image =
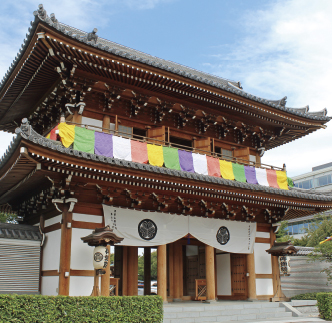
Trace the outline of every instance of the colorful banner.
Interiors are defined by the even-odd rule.
[[[246,179],[244,165],[239,164],[235,163],[232,163],[233,171],[236,182],[237,181],[246,183]]]
[[[95,150],[95,131],[75,126],[75,133],[74,144],[73,149],[75,150],[82,151],[88,153],[93,154]]]
[[[148,163],[148,159],[147,144],[146,142],[142,142],[135,140],[131,140],[131,152],[132,160],[133,162],[144,163]]]
[[[171,169],[180,170],[181,170],[179,159],[179,155],[178,150],[179,149],[170,147],[163,146],[163,155],[165,166],[166,167]]]
[[[224,160],[219,160],[220,169],[220,173],[223,178],[226,179],[233,180],[235,179],[234,176],[232,164],[231,162]]]
[[[193,163],[192,152],[187,151],[179,149],[178,151],[179,157],[180,166],[182,171],[185,171],[194,173],[194,167]]]
[[[149,160],[149,164],[153,165],[154,166],[159,166],[159,167],[163,166],[164,162],[163,151],[163,147],[158,145],[148,144],[147,143],[148,156]]]
[[[112,134],[109,134],[101,132],[95,131],[95,154],[100,155],[107,157],[113,157],[113,143]]]
[[[245,183],[258,184],[287,190],[288,186],[292,187],[292,180],[288,178],[285,171],[278,171],[270,169],[264,169],[247,166],[216,158],[171,147],[149,144],[137,140],[133,140],[101,132],[97,132],[65,123],[61,123],[47,135],[47,138],[57,138],[56,130],[59,129],[59,135],[64,146],[67,147],[74,143],[73,149],[103,156],[141,163],[148,163],[154,166],[162,167],[164,163],[167,168],[205,175],[220,177]]]

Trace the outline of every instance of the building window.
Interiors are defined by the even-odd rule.
[[[306,189],[310,189],[313,188],[313,180],[311,179],[309,180],[307,180],[295,183],[294,184],[295,187]]]
[[[327,174],[329,175],[326,175],[318,177],[315,178],[315,187],[318,187],[327,185],[332,183],[332,181],[331,174]]]
[[[118,133],[120,136],[124,136],[127,137],[132,138],[133,133],[133,129],[134,128],[130,127],[119,125],[118,128]]]
[[[215,146],[215,152],[217,155],[217,156],[222,158],[223,159],[228,160],[232,160],[233,158],[233,151],[231,150],[224,149],[220,147]]]
[[[187,150],[192,150],[192,142],[191,140],[187,140],[182,138],[171,136],[170,137],[170,142],[172,147],[174,147]]]
[[[102,124],[103,124],[102,120],[92,119],[94,118],[83,117],[82,115],[82,125],[87,125],[87,127],[85,128],[92,130],[102,132]]]

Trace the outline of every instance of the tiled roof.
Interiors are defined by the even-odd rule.
[[[76,157],[117,166],[131,168],[156,173],[179,177],[207,182],[224,185],[226,186],[247,189],[254,191],[260,191],[273,194],[312,200],[325,201],[332,201],[332,193],[325,195],[321,194],[317,194],[317,192],[304,192],[304,190],[293,189],[287,190],[270,187],[254,184],[244,183],[232,180],[228,180],[223,178],[199,174],[176,170],[144,164],[97,155],[75,150],[71,148],[66,148],[59,142],[48,139],[42,136],[33,130],[32,126],[28,124],[28,120],[23,118],[21,128],[17,128],[15,132],[25,139],[50,149],[69,155]]]
[[[2,237],[2,239],[5,239],[29,240],[31,241],[42,241],[42,235],[39,230],[40,229],[36,226],[35,226],[16,224],[0,223],[0,242]]]
[[[314,251],[315,248],[313,247],[309,247],[295,246],[297,250],[298,250],[296,254],[292,255],[293,256],[306,256]]]
[[[34,22],[31,22],[31,27],[23,44],[19,52],[2,80],[0,84],[0,90],[4,85],[24,53],[39,22],[42,21],[64,34],[88,45],[124,58],[135,61],[161,69],[218,88],[266,105],[295,115],[314,120],[327,121],[332,118],[326,116],[326,109],[319,112],[308,113],[309,107],[296,109],[285,107],[286,101],[286,96],[280,100],[268,100],[250,94],[242,90],[241,83],[229,80],[190,68],[186,66],[182,65],[150,55],[144,53],[116,43],[102,38],[98,37],[96,42],[87,40],[88,33],[62,23],[58,22],[53,14],[49,17],[41,4],[39,10],[34,12],[35,18]]]

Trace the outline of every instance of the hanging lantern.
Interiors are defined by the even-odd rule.
[[[94,248],[93,259],[93,265],[95,269],[102,269],[107,268],[109,256],[109,253],[107,247],[103,246],[98,246]]]

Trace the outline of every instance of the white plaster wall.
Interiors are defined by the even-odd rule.
[[[45,222],[44,226],[46,227],[56,223],[60,223],[59,222],[61,223],[61,219],[62,215],[57,215],[59,216],[56,216],[50,219],[45,220]]]
[[[273,295],[273,280],[271,279],[256,279],[256,293],[258,296],[263,295]]]
[[[57,276],[42,276],[41,279],[41,295],[55,296],[58,295],[59,279],[59,277]]]
[[[217,295],[232,295],[231,284],[231,265],[230,254],[217,254],[216,256],[216,260],[217,282]]]
[[[42,270],[57,270],[59,269],[60,259],[60,246],[61,234],[61,230],[57,230],[45,234],[45,241],[42,250]]]
[[[256,237],[265,238],[270,238],[270,233],[268,232],[258,232],[257,230],[256,235]]]
[[[71,257],[71,264],[70,268],[78,270],[93,270],[93,253],[94,247],[90,247],[87,243],[83,243],[82,239],[80,238],[88,235],[92,233],[92,229],[83,229],[73,228],[72,231]]]
[[[73,213],[72,218],[75,221],[87,222],[96,223],[102,223],[103,218],[102,216],[90,215],[77,213]]]
[[[93,288],[94,278],[94,277],[75,276],[71,276],[70,279],[69,296],[90,296]]]
[[[265,251],[269,249],[270,249],[270,244],[264,243],[255,243],[254,248],[255,269],[256,274],[272,274],[272,268],[271,255],[270,255]]]

